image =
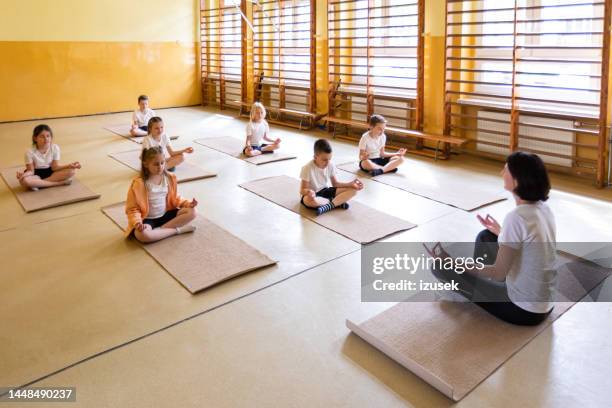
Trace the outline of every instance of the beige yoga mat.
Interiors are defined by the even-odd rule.
[[[494,317],[472,303],[466,302],[425,302],[417,301],[400,303],[360,324],[347,319],[346,325],[353,332],[453,400],[460,400],[488,377],[510,358],[570,308],[581,298],[610,275],[610,270],[584,261],[571,262],[559,270],[557,289],[566,295],[557,295],[559,300],[547,320],[537,326],[518,326],[506,323]],[[416,296],[427,295],[423,291]]]
[[[287,176],[278,176],[260,179],[241,184],[241,187],[309,219],[320,225],[361,244],[369,243],[398,232],[413,228],[417,225],[379,211],[354,200],[349,201],[350,206],[349,210],[337,209],[319,216],[312,210],[304,207],[300,202],[299,190],[300,180]]]
[[[104,126],[104,129],[109,130],[109,131],[132,141],[136,143],[142,144],[144,136],[137,136],[135,137],[130,135],[131,125],[119,124],[114,125],[110,125]],[[177,135],[170,136],[170,140],[175,140],[179,138],[178,134]]]
[[[482,188],[469,180],[465,180],[462,184],[458,185],[455,179],[450,180],[440,177],[435,178],[435,180],[426,180],[418,177],[411,174],[409,167],[405,168],[400,168],[397,173],[385,174],[371,178],[372,180],[445,204],[459,208],[467,211],[471,211],[487,205],[507,199],[507,193],[502,190],[492,191]],[[367,173],[361,171],[357,162],[350,162],[336,166],[340,169],[361,176],[370,177]]]
[[[174,173],[176,175],[178,183],[213,177],[217,174],[209,171],[208,171],[186,160],[184,162],[177,166]],[[139,157],[141,150],[137,149],[128,151],[114,153],[110,153],[109,156],[114,159],[132,169],[136,171],[140,171],[141,162]]]
[[[72,203],[99,198],[100,194],[95,193],[75,178],[74,177],[70,185],[47,188],[42,188],[37,191],[27,190],[22,187],[16,177],[17,170],[24,170],[24,166],[15,166],[17,167],[6,168],[1,170],[1,174],[6,183],[14,193],[23,208],[27,212],[31,212]]]
[[[195,142],[202,145],[248,162],[256,165],[292,159],[296,158],[297,156],[285,153],[277,152],[269,154],[263,154],[249,158],[241,153],[244,147],[244,141],[231,137],[215,137],[213,138],[204,138],[196,139]]]
[[[198,216],[193,223],[197,228],[195,232],[171,237],[154,243],[142,245],[146,252],[150,255],[172,276],[191,293],[195,293],[236,276],[275,264],[276,262],[238,238],[202,216]],[[103,212],[123,230],[127,229],[127,218],[125,214],[125,203],[121,203],[102,208]]]

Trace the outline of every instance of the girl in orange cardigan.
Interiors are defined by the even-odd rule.
[[[127,195],[126,212],[128,219],[128,225],[126,236],[133,234],[140,242],[147,243],[158,241],[171,236],[195,231],[195,226],[189,224],[196,218],[196,207],[198,203],[195,198],[189,201],[179,196],[177,192],[177,185],[176,176],[165,170],[165,159],[161,147],[144,148],[141,157],[142,164],[141,175],[133,180]]]

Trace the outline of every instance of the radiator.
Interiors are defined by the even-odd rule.
[[[570,131],[537,128],[532,126],[519,125],[519,135],[530,136],[551,141],[529,140],[519,137],[518,150],[522,148],[552,153],[557,155],[574,156],[574,146],[563,144],[557,142],[575,142],[575,133]],[[479,111],[477,125],[478,129],[486,129],[478,132],[478,140],[497,143],[509,146],[509,124],[489,122],[484,119],[496,119],[509,121],[509,114],[499,112]],[[561,119],[521,115],[520,119],[521,123],[569,128],[574,128],[573,121]],[[558,157],[541,153],[540,156],[545,163],[566,167],[572,167],[573,160],[569,158]],[[500,155],[508,155],[510,151],[508,147],[493,146],[482,143],[477,143],[477,150]],[[493,130],[506,133],[506,135],[500,135],[486,132],[486,130]]]

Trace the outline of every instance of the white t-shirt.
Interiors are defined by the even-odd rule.
[[[34,146],[26,151],[25,156],[25,164],[33,164],[35,169],[46,169],[51,167],[52,161],[56,160],[60,161],[60,151],[59,146],[55,144],[51,144],[51,145],[44,154],[41,152]]]
[[[166,200],[168,192],[168,182],[166,176],[162,176],[161,184],[155,184],[148,179],[145,183],[148,194],[149,211],[146,218],[151,219],[162,217],[166,211]]]
[[[380,150],[385,147],[386,141],[386,136],[383,132],[379,137],[374,138],[370,136],[370,131],[363,134],[360,140],[359,145],[359,149],[367,152],[369,160],[370,159],[380,158]]]
[[[300,177],[303,180],[309,182],[309,186],[313,191],[317,192],[324,188],[331,187],[331,178],[336,176],[336,166],[331,162],[324,168],[319,168],[313,160],[304,166],[302,167]]]
[[[266,120],[263,119],[258,122],[249,122],[246,127],[247,138],[250,135],[250,145],[255,146],[261,146],[264,135],[269,134],[269,126]]]
[[[143,149],[148,148],[160,146],[162,147],[163,154],[165,158],[168,158],[170,155],[168,151],[168,147],[172,148],[169,137],[164,132],[160,137],[160,141],[155,140],[151,135],[145,136],[142,143]]]
[[[546,313],[552,308],[551,302],[557,274],[555,267],[556,249],[556,228],[554,216],[548,205],[541,201],[536,203],[519,205],[505,216],[498,242],[517,250],[517,256],[506,278],[509,298],[518,306],[528,311],[536,313]]]
[[[139,109],[136,109],[133,113],[132,118],[132,122],[137,124],[138,127],[144,126],[148,126],[148,122],[152,117],[156,116],[155,111],[149,108],[146,108],[144,112]]]

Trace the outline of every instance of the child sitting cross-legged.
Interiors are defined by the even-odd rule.
[[[134,235],[138,241],[145,243],[155,242],[175,235],[195,231],[195,226],[189,224],[197,217],[195,208],[198,204],[195,198],[189,201],[178,195],[176,176],[166,171],[166,162],[161,147],[143,148],[141,159],[142,163],[141,175],[133,180],[128,193],[125,211],[128,218],[128,227],[126,233],[127,237]]]
[[[385,151],[386,139],[385,131],[386,121],[383,116],[375,114],[371,116],[369,121],[370,129],[362,135],[359,144],[359,166],[361,170],[368,172],[373,176],[377,176],[384,173],[396,172],[398,167],[404,162],[404,157],[406,149],[401,149],[395,153],[389,153]]]
[[[339,182],[336,177],[336,170],[335,165],[331,162],[332,154],[332,148],[328,141],[324,139],[318,139],[314,145],[314,158],[302,168],[300,177],[301,181],[300,193],[302,206],[315,210],[318,216],[337,207],[344,209],[349,209],[348,201],[356,195],[359,190],[363,189],[363,185],[360,180],[356,178],[349,182]]]

